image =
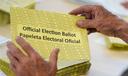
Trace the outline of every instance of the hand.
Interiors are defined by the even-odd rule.
[[[15,46],[12,42],[8,42],[7,44],[8,50],[7,54],[10,61],[10,66],[16,76],[54,76],[56,75],[57,67],[57,62],[58,54],[59,50],[57,49],[53,49],[53,50],[50,56],[49,62],[45,61],[31,46],[31,45],[26,42],[23,38],[19,37],[17,37],[16,41],[24,51],[27,55],[26,56],[23,52],[22,53],[20,49]]]
[[[128,43],[128,24],[124,21],[120,19],[116,16],[112,14],[112,13],[108,11],[103,7],[99,5],[84,5],[86,6],[82,6],[70,12],[70,14],[75,15],[81,15],[86,17],[87,18],[83,20],[79,20],[77,23],[78,26],[82,28],[88,28],[86,29],[90,32],[89,33],[95,32],[99,32],[104,34],[110,36],[118,37],[122,39]]]

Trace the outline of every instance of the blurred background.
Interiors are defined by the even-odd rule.
[[[103,35],[98,33],[95,33],[88,36],[89,40],[91,56],[91,61],[92,65],[87,75],[85,76],[121,76],[121,75],[128,67],[128,49],[117,50],[108,48]],[[76,8],[82,5],[94,5],[98,4],[103,6],[114,14],[123,19],[126,21],[128,21],[128,0],[36,0],[33,6],[38,10],[45,10],[58,12],[63,13],[67,13]],[[6,7],[9,1],[16,1],[14,0],[0,0],[0,14],[1,12],[5,14],[5,17],[0,17],[0,52],[0,57],[5,57],[6,59],[6,49],[5,45],[7,41],[11,40],[10,30],[10,26],[9,21],[10,23],[9,16],[9,12],[7,8],[8,7]],[[2,9],[4,8],[3,6],[5,6],[5,8],[7,10]],[[24,5],[27,2],[23,2]],[[2,20],[4,20],[4,23],[2,23]],[[22,0],[24,1],[26,0]],[[6,16],[7,14],[7,18]]]

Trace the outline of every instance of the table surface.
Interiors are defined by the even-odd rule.
[[[89,40],[91,56],[91,61],[92,65],[87,75],[88,76],[120,76],[121,73],[127,68],[128,68],[128,51],[123,51],[123,50],[121,51],[111,50],[106,47],[106,44],[105,44],[103,35],[97,33],[93,33],[95,34],[92,34],[88,36]],[[38,2],[36,8],[40,10],[45,10],[59,12],[67,13],[73,9],[74,9],[79,6],[83,4],[79,4],[69,1],[71,0],[43,0],[40,2]],[[5,37],[9,38],[11,37],[10,32],[10,25],[6,25],[4,26],[0,26],[0,35]],[[1,50],[0,56],[6,54],[6,49],[7,49],[5,45],[1,46],[0,47],[0,52]],[[39,1],[41,0],[37,0]]]

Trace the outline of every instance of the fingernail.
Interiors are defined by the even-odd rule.
[[[57,50],[55,51],[59,52],[59,48],[55,48],[52,50]]]
[[[24,39],[22,37],[18,36],[17,35],[16,42],[22,41]]]
[[[83,26],[84,24],[84,22],[80,20],[77,22],[78,27],[79,26]]]
[[[8,41],[6,45],[7,47],[8,48],[14,44],[10,41]]]
[[[17,36],[16,39],[17,40],[21,39],[21,37],[19,36]]]
[[[10,41],[8,41],[7,43],[7,47],[8,46],[13,43]]]

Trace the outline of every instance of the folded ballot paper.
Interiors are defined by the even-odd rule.
[[[14,76],[14,74],[10,68],[9,69],[9,64],[7,62],[3,61],[5,59],[1,60],[3,59],[0,59],[0,76]]]
[[[66,14],[62,14],[53,12],[43,11],[34,10],[22,8],[12,8],[11,11],[11,29],[12,39],[14,43],[16,43],[15,40],[17,36],[20,36],[26,39],[37,51],[41,56],[47,60],[48,60],[49,54],[50,54],[52,49],[54,48],[58,48],[60,49],[59,56],[58,65],[58,69],[57,76],[79,76],[86,73],[89,69],[90,65],[90,58],[88,41],[87,36],[87,32],[85,29],[81,29],[76,26],[76,21],[80,19],[83,19],[84,17],[70,15]],[[8,73],[12,73],[10,72],[12,71],[8,70],[6,75],[10,75]],[[6,69],[5,68],[5,72],[6,74]],[[4,71],[4,67],[2,70]],[[7,65],[5,66],[9,67]],[[1,66],[0,66],[1,68],[3,67]],[[10,68],[6,68],[8,69]]]
[[[124,41],[119,38],[111,37],[105,37],[105,38],[108,48],[112,49],[121,50],[128,50],[128,44],[124,42]]]
[[[14,6],[18,7],[27,8],[34,8],[35,4],[35,1],[33,0],[0,0],[0,25],[9,23],[10,20],[9,19],[10,7],[14,7]]]

